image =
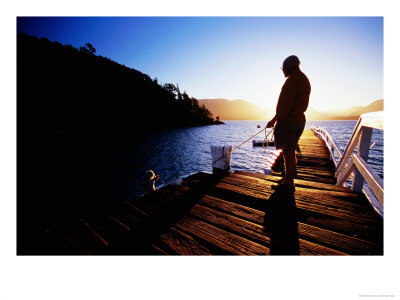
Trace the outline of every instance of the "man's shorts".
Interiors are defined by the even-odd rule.
[[[301,135],[302,135],[305,126],[305,122],[292,122],[294,123],[277,122],[274,132],[276,149],[291,150],[295,150]]]

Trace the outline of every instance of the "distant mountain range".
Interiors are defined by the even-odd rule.
[[[333,110],[321,112],[311,108],[306,112],[306,116],[307,116],[309,120],[357,120],[361,114],[377,111],[384,111],[384,101],[382,98],[381,100],[377,100],[373,102],[366,106],[355,106],[348,109],[338,110]]]
[[[267,120],[273,117],[276,111],[272,110],[263,109],[254,104],[248,102],[244,100],[211,99],[203,99],[199,100],[199,105],[204,105],[216,118],[218,115],[220,120]],[[311,107],[308,108],[306,115],[307,120],[357,120],[361,114],[376,111],[382,111],[384,107],[384,99],[380,100],[377,100],[366,106],[355,106],[348,109],[339,110],[319,111]]]
[[[218,116],[220,120],[265,120],[273,117],[274,112],[272,111],[263,109],[256,105],[248,102],[244,100],[238,100],[216,99],[198,99],[200,105],[204,105],[213,114],[214,118]]]

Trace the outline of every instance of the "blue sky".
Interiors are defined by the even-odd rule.
[[[55,17],[36,17],[32,18],[18,18],[17,29],[29,34],[78,47],[89,41],[97,50],[97,54],[108,57],[117,62],[144,72],[153,78],[157,77],[161,84],[169,82],[177,84],[191,96],[198,99],[209,98],[243,99],[265,108],[273,108],[279,95],[280,89],[285,79],[280,69],[283,60],[288,56],[294,54],[298,56],[302,63],[301,67],[311,81],[312,89],[310,105],[319,110],[348,108],[355,105],[366,105],[377,99],[383,99],[383,17],[377,17]]]

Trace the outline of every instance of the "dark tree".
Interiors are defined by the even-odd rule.
[[[96,49],[94,47],[91,43],[86,43],[85,45],[80,47],[80,51],[84,53],[91,54],[89,55],[94,55],[96,53]]]

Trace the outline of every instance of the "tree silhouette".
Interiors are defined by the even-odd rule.
[[[88,43],[84,44],[86,45],[80,47],[80,51],[87,54],[92,55],[94,55],[96,52],[96,50],[92,44],[88,42]]]

